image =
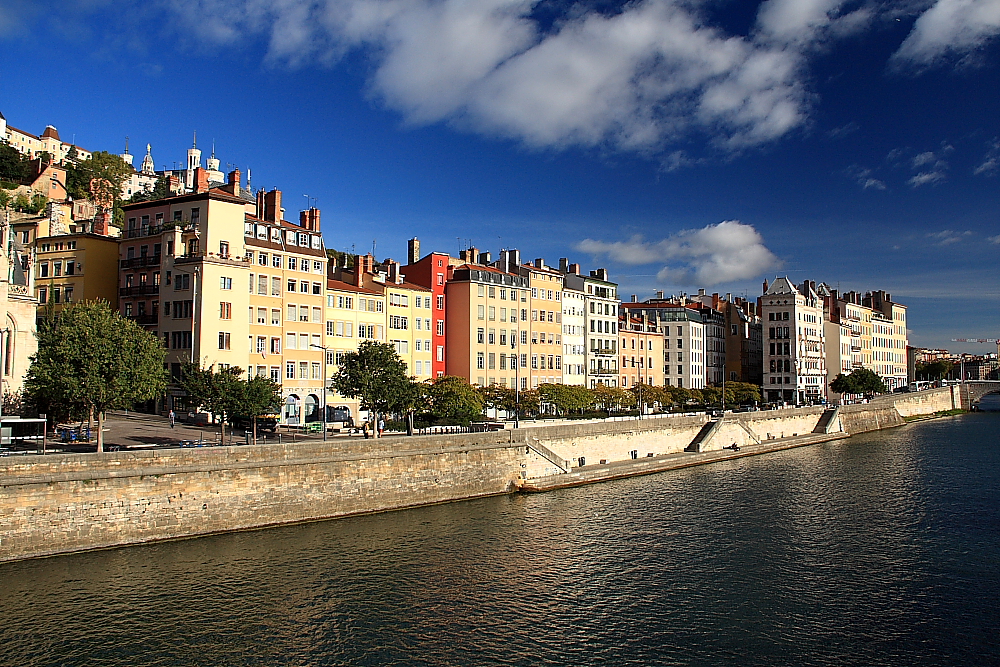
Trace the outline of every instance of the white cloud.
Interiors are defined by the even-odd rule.
[[[871,189],[880,190],[886,190],[887,187],[884,181],[874,177],[871,169],[861,167],[854,165],[845,170],[845,174],[850,178],[854,180],[865,190]]]
[[[972,235],[971,231],[958,232],[953,230],[942,230],[944,231],[933,233],[928,233],[926,237],[933,239],[937,245],[950,245],[962,241],[963,239]]]
[[[944,172],[940,171],[925,171],[917,174],[908,180],[907,182],[911,187],[916,188],[928,184],[935,184],[945,180],[946,177]]]
[[[893,61],[900,66],[923,67],[936,64],[950,56],[966,56],[977,51],[1000,33],[1000,3],[996,0],[938,0],[917,19],[911,32],[893,56]]]
[[[596,256],[604,255],[615,261],[628,265],[665,264],[657,275],[659,280],[667,284],[708,286],[756,277],[780,265],[778,258],[764,245],[762,237],[753,226],[733,220],[707,226],[700,229],[684,230],[658,242],[646,242],[639,235],[623,242],[607,242],[587,239],[577,244],[576,249]]]
[[[987,238],[988,242],[992,243],[990,244],[1000,245],[1000,235],[995,235],[997,236],[992,236]]]
[[[711,23],[710,13],[719,7],[699,0],[636,0],[622,3],[617,12],[600,13],[589,3],[564,3],[565,13],[545,30],[530,16],[539,0],[157,0],[183,22],[179,35],[193,43],[238,45],[250,35],[267,35],[269,64],[294,66],[315,62],[331,63],[353,49],[370,55],[369,94],[413,124],[449,123],[468,131],[517,140],[531,147],[598,147],[645,153],[670,154],[667,169],[685,164],[677,144],[704,137],[722,151],[734,152],[777,140],[806,125],[815,97],[809,89],[809,59],[833,41],[865,30],[901,7],[923,11],[928,1],[765,0],[748,35],[730,34]],[[939,0],[922,15],[897,56],[912,60],[945,38],[940,25],[954,26],[956,38],[948,48],[969,50],[982,42],[962,26],[989,26],[998,0]]]
[[[988,149],[981,164],[976,167],[973,171],[974,175],[994,176],[1000,169],[1000,138],[995,138],[987,143]]]

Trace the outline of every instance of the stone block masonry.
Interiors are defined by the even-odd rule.
[[[308,444],[151,451],[6,459],[0,465],[0,561],[386,510],[509,492],[522,475],[523,448],[510,444],[510,432],[450,436]]]

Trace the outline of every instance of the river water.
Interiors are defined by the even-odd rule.
[[[981,413],[920,423],[831,443],[656,475],[537,495],[498,497],[378,515],[0,565],[0,665],[178,665],[1000,665],[1000,413]]]

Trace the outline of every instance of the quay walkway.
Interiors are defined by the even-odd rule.
[[[519,491],[529,493],[545,492],[557,489],[584,485],[690,467],[811,445],[829,441],[849,438],[849,433],[838,432],[828,434],[824,433],[766,440],[757,445],[746,445],[737,450],[727,449],[702,452],[684,452],[578,467],[567,473],[523,480],[520,484]]]

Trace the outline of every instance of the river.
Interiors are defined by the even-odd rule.
[[[34,666],[243,665],[975,665],[1000,664],[1000,413],[982,413],[918,423],[826,444],[666,473],[536,495],[504,496],[391,513],[0,565],[0,665]]]

